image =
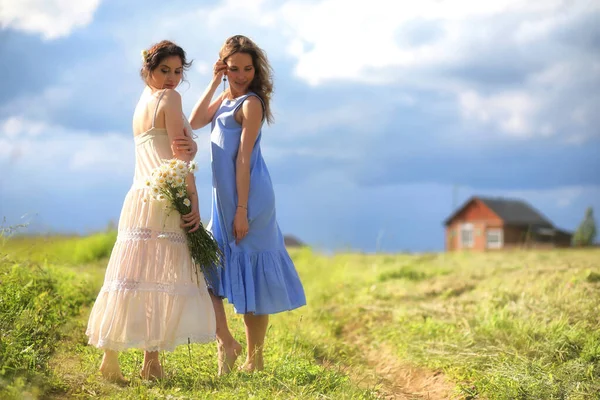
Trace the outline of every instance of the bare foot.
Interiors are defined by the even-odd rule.
[[[231,344],[226,345],[220,342],[217,342],[218,356],[218,375],[222,375],[227,374],[232,370],[236,361],[238,357],[242,351],[242,346],[238,342],[234,340]]]
[[[125,379],[118,365],[112,365],[103,361],[102,365],[100,367],[100,371],[105,379],[110,382],[120,385],[128,385],[129,381]]]
[[[149,380],[154,381],[159,380],[164,378],[164,372],[162,366],[159,364],[153,362],[144,365],[140,373],[140,377],[145,380]]]
[[[256,360],[253,362],[246,360],[246,361],[243,365],[239,367],[239,370],[243,372],[251,372],[260,371],[264,370],[264,363],[262,359],[260,360]]]

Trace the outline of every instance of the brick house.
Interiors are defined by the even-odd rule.
[[[446,251],[465,250],[483,251],[507,248],[520,248],[525,247],[546,248],[567,247],[571,245],[571,233],[558,229],[545,217],[541,213],[525,202],[520,200],[474,196],[451,214],[444,222],[446,233]]]

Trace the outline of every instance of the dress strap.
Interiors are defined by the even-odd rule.
[[[152,128],[156,127],[155,126],[155,121],[158,109],[159,103],[163,96],[166,91],[167,90],[163,90],[160,95],[157,102],[155,111],[153,116],[152,123]]]

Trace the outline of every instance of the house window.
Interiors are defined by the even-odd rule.
[[[503,230],[501,229],[489,229],[486,234],[486,238],[487,248],[502,248],[503,246]]]
[[[464,248],[472,248],[474,243],[474,240],[473,225],[469,223],[466,223],[461,225],[460,230],[460,239],[461,247]]]

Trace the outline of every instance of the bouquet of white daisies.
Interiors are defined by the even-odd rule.
[[[165,162],[153,170],[151,176],[144,184],[150,188],[150,199],[164,203],[165,208],[177,210],[182,216],[192,211],[186,185],[186,177],[197,170],[197,164],[193,161],[188,163],[177,159],[172,159]],[[200,223],[200,227],[194,232],[186,232],[188,245],[194,262],[196,275],[199,277],[198,271],[202,271],[204,275],[215,272],[222,264],[222,253],[213,236]]]

